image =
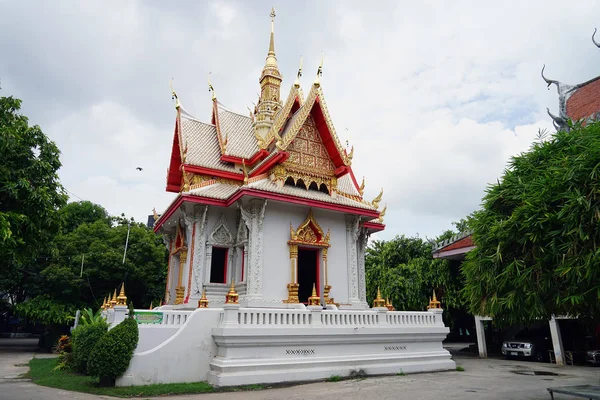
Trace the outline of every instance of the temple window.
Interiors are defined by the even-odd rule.
[[[227,283],[227,268],[228,250],[227,248],[217,247],[213,246],[212,251],[211,265],[210,276],[210,283]]]

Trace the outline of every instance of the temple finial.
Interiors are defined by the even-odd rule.
[[[210,76],[211,72],[209,72],[207,77],[209,92],[213,93],[212,94],[212,99],[213,101],[216,100],[216,93],[212,85],[210,80]]]
[[[386,214],[387,208],[387,204],[385,204],[385,205],[381,212],[380,213],[378,220],[381,223],[383,223],[385,214]]]
[[[320,84],[320,77],[322,76],[323,62],[324,58],[324,54],[322,51],[321,56],[321,58],[320,63],[317,70],[316,77],[314,83],[314,85],[318,87]]]
[[[274,43],[274,21],[276,14],[273,6],[270,14],[271,20],[271,27],[270,38],[269,49],[267,58],[266,63],[266,65],[277,66],[276,57]]]
[[[597,42],[595,39],[595,35],[597,31],[597,27],[596,29],[595,27],[594,32],[592,35],[592,41],[596,47],[600,48],[600,42]]]
[[[159,218],[159,216],[155,208],[153,208],[153,215],[154,221],[157,221]]]
[[[303,58],[301,55],[300,64],[297,74],[297,77],[294,84],[297,87],[301,86],[300,85],[299,80],[302,75]]]
[[[379,194],[374,198],[372,202],[372,206],[376,209],[380,208],[379,207],[379,204],[382,198],[383,194],[383,188],[382,188]]]
[[[361,196],[363,196],[365,187],[365,177],[363,176],[361,185],[360,186],[358,190]]]
[[[558,88],[559,85],[559,82],[555,80],[547,79],[544,74],[545,67],[545,63],[541,71],[541,75],[544,80],[547,84],[548,90],[552,84],[556,84]]]
[[[176,104],[175,108],[178,109],[179,109],[181,105],[177,94],[174,89],[173,84],[173,77],[170,82],[170,86],[172,94],[172,99],[176,100]]]

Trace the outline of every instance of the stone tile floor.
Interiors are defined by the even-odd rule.
[[[600,384],[600,368],[572,366],[564,367],[548,364],[498,359],[480,359],[463,355],[458,355],[453,358],[465,371],[455,371],[397,376],[374,377],[336,382],[321,382],[259,391],[176,396],[175,400],[256,400],[261,399],[270,400],[281,399],[346,400],[407,399],[411,400],[440,399],[454,400],[463,399],[534,400],[551,398],[545,388],[557,386],[583,384]],[[94,399],[107,399],[111,397],[97,396],[66,391],[38,386],[27,380],[19,378],[27,369],[26,364],[35,354],[35,340],[27,339],[0,339],[0,399],[22,400],[45,399],[51,400]],[[569,399],[569,397],[556,394],[556,400]]]

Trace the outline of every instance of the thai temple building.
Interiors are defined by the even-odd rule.
[[[186,110],[173,90],[176,108],[171,157],[167,174],[166,190],[176,194],[173,201],[159,217],[155,211],[155,231],[161,234],[169,251],[168,272],[164,304],[152,310],[135,310],[140,329],[140,341],[128,370],[116,385],[206,381],[216,386],[321,379],[335,375],[404,373],[455,369],[455,363],[441,345],[449,330],[443,325],[441,303],[434,298],[428,311],[397,312],[379,296],[372,306],[366,302],[364,254],[370,234],[384,230],[385,207],[381,208],[383,189],[370,201],[364,198],[365,180],[357,180],[352,167],[353,149],[347,150],[340,142],[326,104],[321,83],[322,61],[306,94],[300,86],[301,66],[293,83],[286,88],[278,66],[275,48],[274,11],[266,60],[260,76],[260,98],[249,116],[224,108],[211,84],[212,117],[203,122]],[[109,322],[116,323],[124,317],[125,309],[117,306],[107,310]]]

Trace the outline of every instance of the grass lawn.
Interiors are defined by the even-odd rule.
[[[99,387],[97,378],[93,378],[65,371],[51,371],[57,364],[57,358],[34,358],[29,363],[30,370],[27,375],[35,384],[66,390],[96,394],[120,397],[157,396],[175,394],[188,394],[212,392],[218,391],[205,382],[166,384],[159,384],[143,386],[123,387]],[[258,387],[249,387],[244,389],[262,389],[258,385],[254,385]]]

